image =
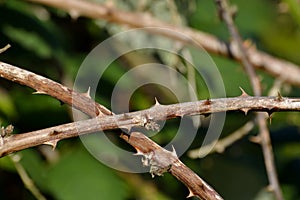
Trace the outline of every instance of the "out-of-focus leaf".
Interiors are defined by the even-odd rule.
[[[10,26],[6,26],[3,31],[6,35],[10,37],[10,39],[22,45],[24,48],[36,53],[39,57],[44,58],[49,58],[51,55],[51,49],[48,45],[40,36],[33,32],[31,32],[17,28]]]
[[[295,0],[283,0],[284,3],[286,3],[289,9],[291,15],[298,24],[300,27],[300,6],[299,1]]]
[[[284,197],[285,200],[295,200],[296,194],[297,192],[295,188],[291,186],[287,185],[282,185],[282,189]],[[257,195],[254,200],[274,200],[274,196],[272,192],[265,190],[267,189],[262,189]]]
[[[293,143],[289,143],[285,145],[281,145],[280,149],[277,150],[278,154],[277,154],[280,158],[281,161],[291,161],[289,160],[299,158],[300,154],[300,146],[299,142],[295,142]]]
[[[0,88],[0,113],[3,113],[9,117],[11,117],[16,115],[16,111],[11,98],[6,91]]]
[[[49,171],[47,182],[49,190],[52,192],[57,199],[67,200],[98,199],[113,199],[115,200],[120,199],[124,199],[126,195],[126,187],[118,177],[109,169],[105,167],[100,163],[94,159],[84,150],[78,149],[69,154],[64,157],[52,168]]]
[[[38,188],[42,189],[46,189],[47,187],[46,176],[47,178],[47,172],[46,168],[42,159],[39,155],[37,151],[35,151],[32,149],[27,149],[19,153],[19,155],[21,158],[20,162],[26,170],[29,175],[38,187]]]
[[[10,171],[15,171],[15,169],[14,165],[11,160],[12,159],[8,157],[10,156],[5,156],[7,157],[0,158],[0,168],[3,169]]]

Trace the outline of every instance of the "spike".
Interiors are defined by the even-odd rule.
[[[155,106],[160,105],[161,105],[155,96]]]
[[[117,127],[122,130],[122,132],[129,136],[130,136],[130,134],[132,131],[133,126],[126,125],[122,126],[123,125]]]
[[[136,156],[145,155],[143,152],[138,149],[136,149],[137,153],[132,154]]]
[[[246,116],[247,114],[250,109],[251,108],[241,108],[240,110],[244,112],[245,114]]]
[[[59,139],[55,139],[55,140],[48,141],[43,143],[43,144],[52,146],[52,150],[56,150],[55,149],[57,145],[57,141],[58,143]]]
[[[90,88],[89,86],[87,92],[83,93],[82,94],[86,97],[91,98],[90,95]]]
[[[33,94],[48,94],[46,92],[42,91],[37,91],[35,92],[31,93]]]
[[[80,13],[76,10],[71,9],[69,12],[69,14],[73,20],[77,20],[80,16]]]
[[[272,110],[274,109],[271,109],[267,111],[269,121],[270,125],[272,121],[272,115],[274,111]]]
[[[188,188],[189,190],[189,195],[185,198],[190,198],[196,196],[191,190],[192,189]]]
[[[239,87],[240,91],[241,89],[242,95],[241,93],[240,97],[249,97],[249,96],[244,90],[242,87]]]
[[[177,159],[178,157],[176,151],[173,145],[172,146],[172,155],[176,157]]]
[[[277,93],[277,97],[274,99],[279,102],[283,101],[283,98],[279,91]]]
[[[272,120],[272,116],[269,116],[269,123],[271,126]]]

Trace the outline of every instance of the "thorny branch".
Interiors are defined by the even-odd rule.
[[[204,49],[211,53],[233,58],[234,59],[240,61],[242,56],[238,48],[235,43],[228,44],[219,40],[219,39],[212,35],[190,28],[176,26],[156,19],[148,14],[128,12],[117,9],[111,5],[102,4],[80,0],[63,0],[65,1],[57,0],[26,0],[28,1],[65,10],[75,19],[82,16],[94,19],[100,19],[134,28],[157,27],[157,29],[152,33],[165,36],[182,42],[186,44],[194,45]],[[292,63],[272,56],[258,50],[253,46],[248,46],[247,48],[249,61],[255,68],[263,70],[282,81],[293,85],[300,86],[300,81],[299,77],[300,73],[300,67]],[[177,35],[176,32],[182,33]],[[187,37],[183,37],[184,34]]]
[[[238,30],[233,21],[233,15],[232,10],[227,1],[228,0],[215,0],[220,13],[221,18],[226,24],[228,28],[233,40],[237,45],[238,49],[241,53],[241,61],[249,77],[253,90],[255,96],[261,96],[261,87],[259,79],[251,62],[248,52],[244,46],[243,42]],[[275,165],[274,158],[270,136],[270,134],[266,123],[264,113],[257,113],[256,117],[259,130],[259,135],[258,135],[260,143],[262,147],[266,168],[271,188],[274,193],[276,200],[282,200],[283,198],[278,179]]]
[[[10,153],[31,147],[43,144],[49,144],[55,147],[57,142],[64,139],[84,134],[105,130],[117,129],[125,127],[130,129],[135,126],[139,126],[147,128],[150,123],[155,123],[158,121],[178,117],[214,113],[228,111],[241,111],[246,114],[250,111],[265,111],[269,113],[283,111],[300,111],[300,99],[269,97],[260,97],[242,96],[240,97],[222,99],[215,99],[166,105],[156,104],[152,107],[148,109],[139,111],[115,115],[105,116],[99,116],[91,119],[65,124],[27,133],[11,135],[7,137],[2,138],[2,146],[0,146],[0,157],[4,156]],[[127,137],[126,135],[121,137]]]
[[[58,83],[46,78],[33,73],[8,64],[6,63],[0,62],[0,77],[22,84],[35,89],[37,94],[47,94],[71,106],[73,102],[76,102],[76,108],[84,112],[92,117],[96,116],[98,118],[94,118],[87,122],[83,121],[60,126],[55,128],[50,128],[32,132],[25,134],[20,134],[4,137],[0,137],[1,142],[0,149],[0,155],[3,156],[9,153],[26,148],[29,143],[33,144],[30,146],[35,146],[39,144],[47,144],[55,147],[56,143],[60,140],[62,136],[61,132],[64,133],[66,138],[71,137],[78,136],[78,123],[87,128],[83,128],[82,133],[94,132],[97,129],[90,124],[91,121],[96,120],[95,126],[99,128],[104,128],[98,125],[106,121],[111,128],[118,128],[120,124],[115,120],[115,115],[102,105],[96,103],[85,94],[76,93],[76,92]],[[143,134],[139,132],[133,132],[129,135],[125,134],[121,134],[121,138],[123,139],[136,149],[139,155],[143,155],[147,161],[143,163],[151,167],[152,168],[151,175],[161,175],[165,172],[169,172],[188,187],[189,193],[188,197],[197,197],[204,200],[219,200],[223,199],[219,194],[195,173],[181,162],[174,153],[167,151]],[[146,126],[148,121],[144,119],[151,119],[140,115],[137,117],[132,119],[134,124]],[[128,127],[125,119],[125,122],[121,122],[121,125]],[[123,114],[118,116],[126,119],[126,115]],[[29,136],[30,141],[26,141]],[[10,146],[14,143],[15,146]],[[163,158],[162,163],[161,158]]]

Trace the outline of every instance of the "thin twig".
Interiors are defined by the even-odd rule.
[[[12,46],[9,44],[6,45],[6,46],[0,49],[0,54],[4,52]]]
[[[23,166],[20,162],[21,156],[17,154],[13,155],[8,156],[11,158],[11,159],[21,179],[25,186],[33,195],[37,200],[46,200],[46,199],[36,186],[33,181],[29,176]]]
[[[255,96],[261,96],[261,87],[259,79],[251,62],[249,58],[249,55],[245,48],[241,37],[233,21],[232,16],[233,14],[230,7],[227,2],[227,0],[215,0],[219,10],[222,18],[226,24],[228,28],[234,42],[236,43],[241,54],[241,61],[249,77]],[[263,113],[257,113],[256,117],[259,130],[260,143],[262,147],[264,158],[265,163],[268,176],[271,187],[277,200],[282,200],[283,198],[278,179],[275,165],[273,152],[270,138],[270,134],[266,122],[265,117]]]
[[[215,152],[222,153],[223,153],[226,148],[230,146],[235,142],[240,139],[244,136],[248,134],[253,128],[254,127],[254,123],[251,121],[249,121],[241,127],[232,133],[228,136],[221,139],[217,141],[215,141],[210,144],[197,149],[191,150],[188,153],[189,157],[194,158],[200,158],[209,153],[210,154]]]
[[[134,28],[156,27],[158,29],[147,29],[146,31],[152,30],[154,34],[162,35],[182,42],[186,44],[191,44],[204,49],[211,53],[233,58],[237,60],[241,60],[241,55],[238,48],[233,44],[228,45],[212,35],[187,27],[181,27],[166,23],[156,19],[147,14],[121,11],[110,5],[109,6],[87,1],[79,0],[73,1],[75,0],[26,0],[28,1],[37,3],[65,10],[72,16],[78,17],[82,16],[96,19],[100,19]],[[272,56],[258,50],[253,46],[248,49],[248,55],[250,63],[257,68],[265,71],[275,77],[293,85],[300,86],[300,67],[292,63]]]
[[[222,200],[223,198],[210,186],[195,173],[180,161],[178,157],[171,152],[166,150],[160,146],[143,134],[139,132],[133,132],[129,135],[125,134],[121,134],[121,138],[123,139],[136,149],[139,154],[144,156],[148,159],[151,169],[151,163],[155,163],[156,167],[161,166],[169,171],[172,175],[185,184],[189,191],[188,197],[197,197],[204,200]],[[73,103],[76,102],[76,108],[93,117],[97,114],[97,121],[96,126],[99,126],[99,122],[105,121],[104,119],[111,117],[113,121],[108,122],[111,123],[115,122],[115,116],[111,116],[113,113],[103,106],[96,103],[85,94],[77,93],[62,85],[51,80],[33,73],[8,64],[6,63],[0,62],[0,77],[28,86],[36,90],[38,93],[47,94],[54,97],[59,100],[72,106]],[[31,144],[38,145],[39,142],[52,145],[54,148],[61,136],[60,129],[53,129],[49,128],[47,133],[43,136],[48,137],[48,139],[43,138],[35,132],[31,132],[32,139]],[[3,145],[1,147],[2,156],[8,153],[6,145],[12,145],[12,141],[22,149],[29,143],[25,142],[28,135],[26,134],[19,134],[2,138]],[[150,119],[144,116],[139,116],[136,118],[131,120],[135,123],[145,124],[145,119]],[[76,122],[85,126],[84,132],[88,133],[91,128],[91,124],[86,122]],[[155,171],[150,172],[156,175],[162,175],[160,167]],[[68,134],[74,134],[73,137],[79,134],[73,130],[74,131]],[[75,128],[70,125],[64,128]],[[126,115],[120,115],[120,117],[126,118]],[[124,126],[127,127],[125,122]],[[95,114],[95,108],[97,112]]]

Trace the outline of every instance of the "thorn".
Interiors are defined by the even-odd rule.
[[[117,127],[122,130],[123,133],[129,136],[130,136],[130,134],[132,131],[133,126],[126,125],[122,126],[123,125]]]
[[[250,109],[251,108],[241,108],[240,110],[244,112],[245,114],[246,116],[247,114]]]
[[[156,106],[161,105],[155,96],[155,105],[153,106]]]
[[[48,94],[46,92],[42,91],[37,91],[35,92],[31,93],[33,94]]]
[[[58,143],[59,139],[55,139],[57,140],[53,140],[45,142],[43,144],[52,146],[52,150],[56,150],[55,149],[57,145],[57,141]]]
[[[189,195],[185,198],[190,198],[196,196],[188,187],[189,191]]]
[[[87,92],[81,94],[83,94],[83,96],[90,98],[91,98],[90,95],[90,88],[89,86]]]
[[[244,90],[242,87],[239,87],[240,91],[241,89],[242,95],[241,93],[240,97],[249,97],[249,96]]]
[[[268,111],[267,112],[270,125],[272,121],[272,119],[273,110],[272,109]]]
[[[77,20],[79,18],[80,14],[77,10],[71,10],[70,9],[69,14],[73,20]]]
[[[132,154],[136,156],[144,155],[144,153],[138,149],[136,149],[137,153]]]
[[[176,151],[173,145],[172,146],[172,155],[176,157],[177,159],[178,157]]]
[[[269,123],[271,126],[272,120],[272,116],[269,116]]]
[[[274,99],[279,102],[283,101],[283,98],[279,91],[277,93],[277,97]]]

